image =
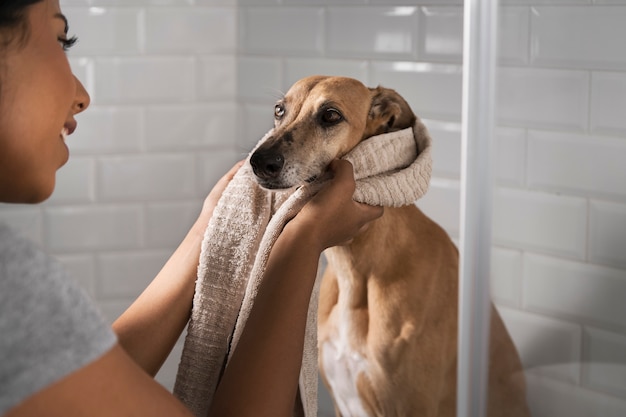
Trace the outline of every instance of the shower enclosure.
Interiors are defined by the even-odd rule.
[[[480,416],[484,408],[485,336],[485,301],[492,297],[510,332],[523,361],[530,407],[534,417],[626,416],[626,54],[626,0],[501,0],[499,4],[486,0],[304,0],[60,0],[71,29],[81,40],[68,55],[73,69],[92,95],[91,109],[78,117],[79,128],[68,142],[73,159],[59,172],[54,196],[40,207],[1,206],[0,217],[59,257],[113,319],[140,292],[187,230],[212,184],[271,127],[273,102],[298,78],[316,73],[355,77],[370,86],[384,85],[400,92],[429,128],[435,144],[432,187],[417,205],[446,229],[460,248],[463,260],[460,329],[459,416]],[[159,375],[160,382],[171,388],[180,352],[179,346]],[[321,392],[320,417],[333,415],[327,395]]]

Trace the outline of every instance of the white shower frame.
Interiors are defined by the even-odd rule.
[[[488,360],[488,341],[490,328],[490,285],[493,166],[493,149],[497,39],[497,22],[498,0],[465,0],[464,13],[462,132],[460,232],[459,309],[457,406],[457,417],[482,417],[486,415]]]

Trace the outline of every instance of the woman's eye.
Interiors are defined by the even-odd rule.
[[[285,110],[283,106],[281,105],[276,105],[274,111],[274,115],[276,119],[279,119],[283,117],[285,112]]]
[[[72,36],[72,37],[68,39],[69,38],[61,37],[57,38],[59,43],[60,43],[64,51],[68,51],[78,40],[77,36]]]
[[[338,110],[331,108],[329,108],[322,113],[321,117],[322,121],[326,124],[335,124],[343,120],[343,116],[342,115]]]

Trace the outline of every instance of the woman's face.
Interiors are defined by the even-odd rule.
[[[89,97],[83,86],[72,74],[64,49],[64,42],[67,38],[67,23],[61,12],[58,0],[44,0],[26,8],[29,34],[24,44],[12,43],[5,51],[1,51],[0,78],[0,202],[34,203],[48,199],[54,188],[56,171],[67,162],[69,152],[64,140],[66,135],[71,134],[76,127],[74,115],[84,110],[89,105]]]

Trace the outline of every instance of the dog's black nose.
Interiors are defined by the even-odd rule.
[[[258,150],[251,156],[250,161],[253,171],[257,177],[264,179],[274,179],[279,175],[284,165],[284,158],[282,154],[270,150],[268,151]]]

